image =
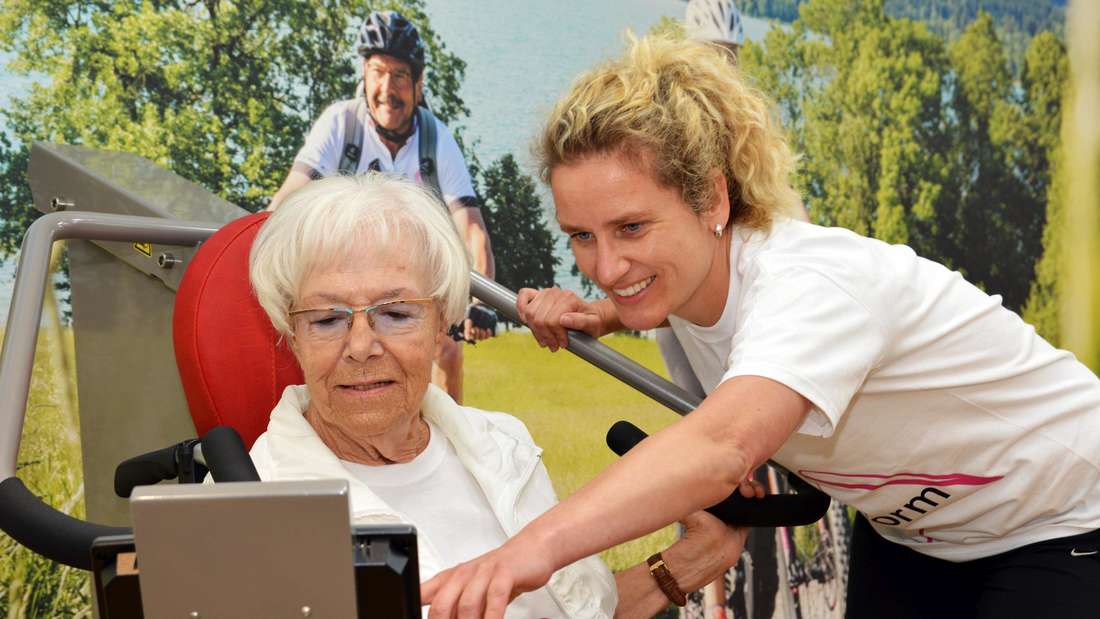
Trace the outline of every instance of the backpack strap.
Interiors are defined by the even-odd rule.
[[[436,118],[426,106],[417,106],[417,121],[419,125],[419,162],[422,184],[435,192],[441,202],[444,196],[440,185],[436,160],[438,139]]]
[[[340,173],[351,175],[357,173],[362,152],[363,139],[368,111],[364,97],[356,97],[355,105],[346,107],[344,112],[345,116],[345,142],[338,168]]]
[[[439,180],[436,158],[438,143],[437,123],[434,115],[427,107],[418,106],[416,111],[418,125],[420,130],[419,143],[419,167],[423,184],[435,192],[441,201],[443,194]],[[368,110],[363,97],[357,97],[355,105],[345,109],[345,143],[338,168],[342,174],[355,174],[358,170],[362,151],[363,135],[367,124]]]

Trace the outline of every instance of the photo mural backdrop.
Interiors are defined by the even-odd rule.
[[[5,19],[0,25],[0,236],[0,313],[7,310],[14,253],[33,214],[25,179],[26,145],[39,139],[138,153],[246,208],[261,209],[281,181],[312,120],[330,101],[349,96],[357,80],[352,41],[358,20],[372,8],[398,8],[418,22],[429,44],[428,99],[436,113],[457,130],[485,205],[499,261],[526,266],[502,270],[508,286],[558,284],[590,295],[556,226],[549,191],[532,176],[528,147],[550,105],[578,73],[621,50],[624,31],[675,30],[687,4],[681,0],[517,2],[510,0],[417,0],[308,3],[268,0],[255,15],[241,15],[230,2],[203,3],[225,9],[216,27],[192,2],[116,2],[109,12],[102,4],[71,2],[58,12],[39,4],[3,1]],[[741,68],[776,103],[796,150],[803,156],[797,182],[813,221],[904,244],[961,272],[1032,322],[1052,343],[1059,344],[1059,257],[1062,166],[1059,128],[1067,74],[1062,2],[1019,3],[1026,10],[979,13],[962,1],[946,15],[923,10],[934,3],[873,0],[747,1]],[[741,562],[709,591],[693,593],[685,617],[842,617],[852,513],[835,502],[824,520],[808,527],[753,530]],[[82,602],[54,573],[35,568],[42,596],[23,603],[37,609]],[[509,225],[541,229],[538,259],[530,260],[531,247],[512,247]],[[783,476],[764,468],[758,475],[770,492],[786,492]],[[253,51],[220,65],[207,56],[237,45]]]

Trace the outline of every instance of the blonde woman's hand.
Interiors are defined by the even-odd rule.
[[[544,586],[554,571],[554,567],[548,559],[549,552],[527,543],[519,537],[514,537],[499,548],[470,561],[443,571],[421,585],[422,604],[430,606],[428,619],[503,619],[506,605],[518,595]]]
[[[606,333],[606,319],[598,305],[584,301],[571,291],[554,288],[537,289],[524,288],[519,291],[517,297],[517,310],[520,317],[531,330],[532,334],[540,345],[554,351],[568,346],[567,329],[581,331],[597,339]]]

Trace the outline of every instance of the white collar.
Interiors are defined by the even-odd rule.
[[[444,392],[434,385],[429,385],[422,402],[421,413],[451,441],[461,462],[477,481],[506,532],[513,533],[514,508],[520,492],[537,465],[541,450],[525,437],[518,436],[494,422],[483,412],[458,405]],[[303,415],[309,403],[308,389],[303,385],[286,387],[281,399],[272,412],[267,431],[273,466],[278,479],[347,479],[352,490],[350,496],[352,517],[357,521],[366,518],[397,522],[407,521],[365,485],[347,471],[336,456],[323,442]]]

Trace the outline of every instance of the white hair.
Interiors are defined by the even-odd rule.
[[[315,269],[338,263],[344,257],[367,243],[384,251],[418,257],[426,272],[431,295],[440,305],[448,325],[462,320],[469,297],[470,257],[443,205],[434,196],[411,181],[378,173],[367,173],[355,176],[336,175],[311,182],[293,193],[263,224],[251,248],[249,268],[250,280],[258,300],[279,333],[290,336],[289,310],[298,297],[304,279]]]

